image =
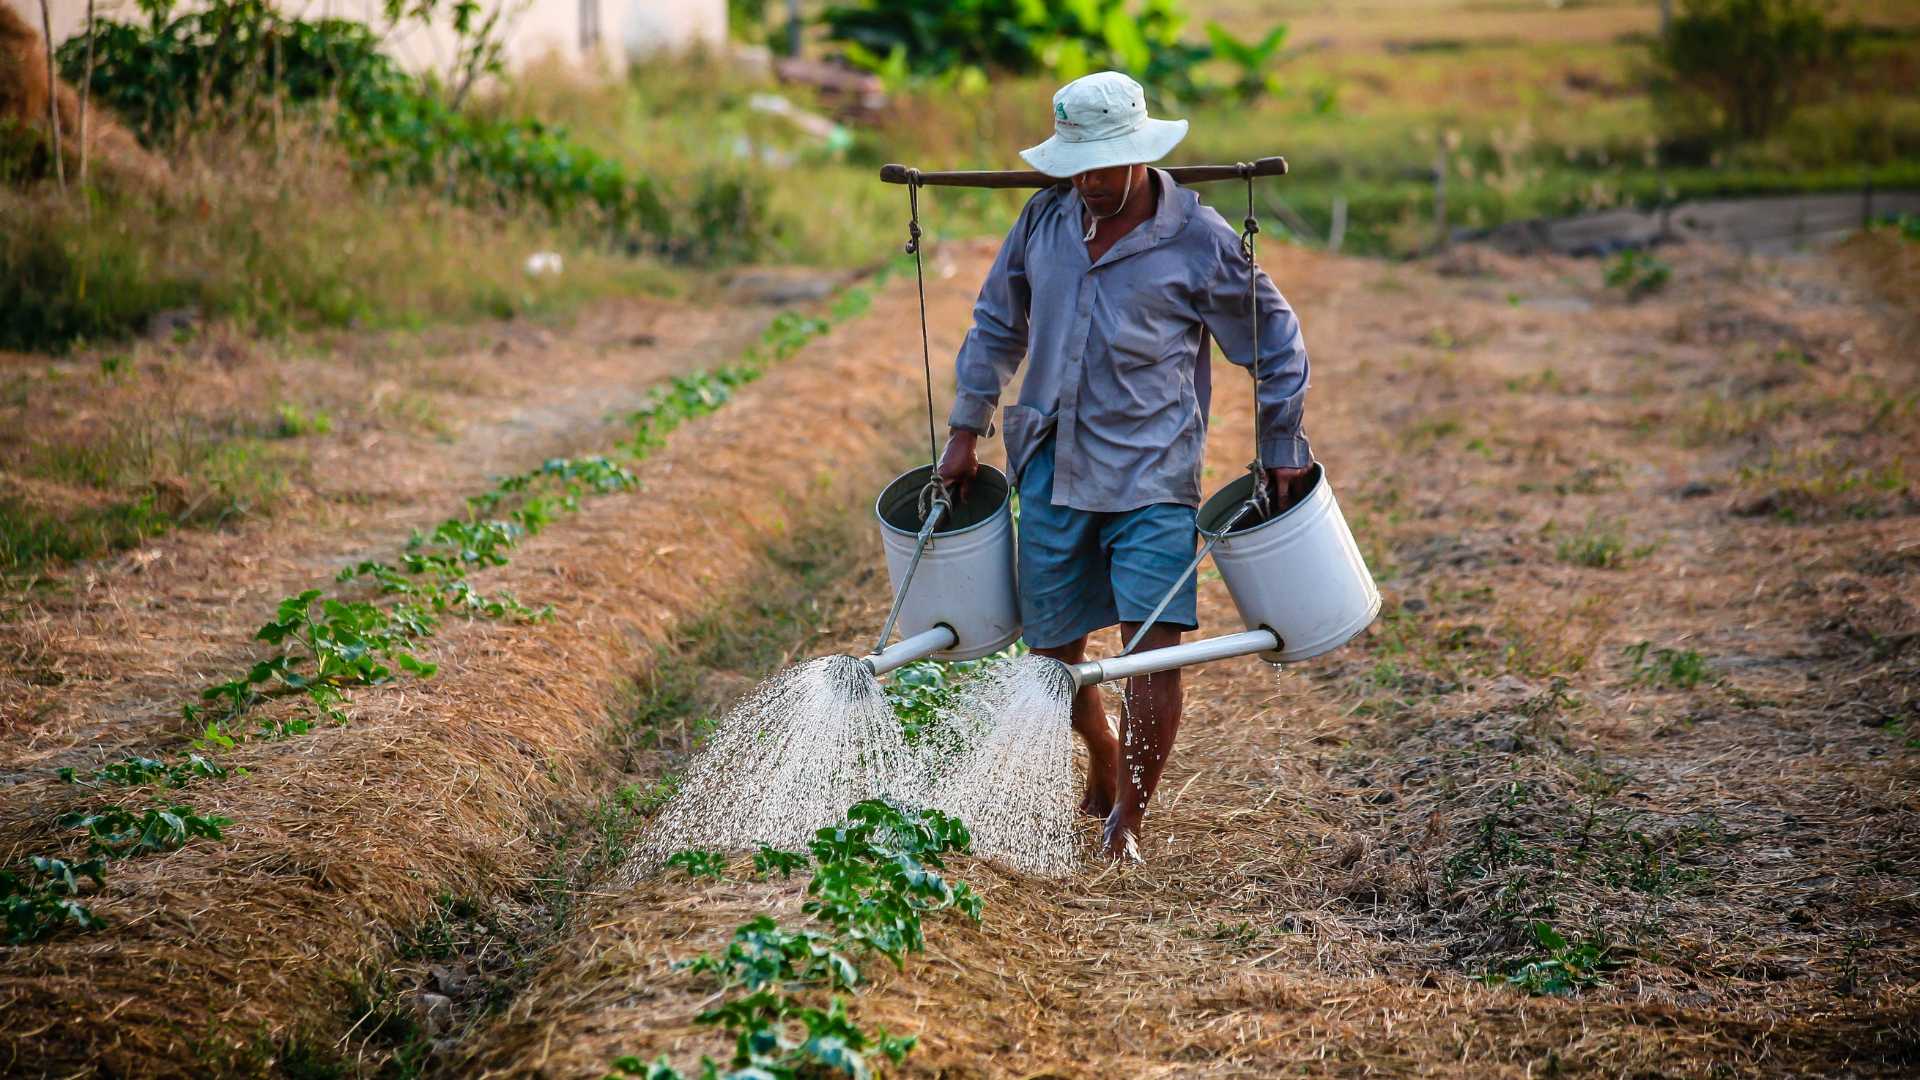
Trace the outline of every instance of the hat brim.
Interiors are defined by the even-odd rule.
[[[1163,120],[1150,118],[1137,130],[1114,138],[1096,141],[1072,142],[1061,139],[1057,134],[1038,145],[1019,152],[1022,159],[1044,174],[1058,178],[1069,178],[1093,169],[1154,162],[1166,156],[1188,134],[1188,120]]]

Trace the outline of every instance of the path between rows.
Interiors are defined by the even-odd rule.
[[[57,764],[91,762],[150,736],[148,720],[177,713],[183,697],[241,664],[252,654],[251,634],[281,597],[324,583],[341,567],[366,558],[391,558],[412,530],[461,512],[465,497],[485,490],[495,476],[530,468],[552,456],[606,452],[626,433],[625,416],[655,387],[674,375],[733,362],[761,334],[774,309],[750,306],[727,308],[639,298],[603,304],[558,328],[513,322],[449,332],[453,347],[426,342],[427,382],[440,384],[420,408],[449,418],[450,432],[365,429],[312,440],[310,481],[283,510],[231,529],[182,531],[156,538],[124,555],[68,570],[59,588],[40,588],[20,599],[0,630],[0,784]],[[225,376],[244,394],[258,383],[291,379],[357,380],[374,402],[396,393],[395,380],[380,374],[380,362],[357,358],[349,344],[320,355],[253,356]]]

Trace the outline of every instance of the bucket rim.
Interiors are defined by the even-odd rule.
[[[874,506],[875,517],[882,529],[895,535],[917,540],[919,532],[900,528],[885,519],[884,508],[888,493],[906,482],[916,490],[924,486],[933,473],[934,465],[921,465],[900,474],[887,484],[876,498]],[[974,523],[957,529],[934,531],[932,539],[960,536],[994,525],[1002,516],[1010,513],[1012,486],[1002,471],[991,465],[980,463],[978,467],[979,472],[989,474],[1000,482],[1003,492],[998,505],[990,512]]]
[[[1318,497],[1330,487],[1324,466],[1316,460],[1311,466],[1312,486],[1306,495],[1278,515],[1230,532],[1209,526],[1230,516],[1232,511],[1251,497],[1254,480],[1250,473],[1240,476],[1220,488],[1203,503],[1197,516],[1196,529],[1201,535],[1213,540],[1249,536],[1290,520],[1302,520],[1312,512],[1307,510],[1308,505],[1320,501]]]

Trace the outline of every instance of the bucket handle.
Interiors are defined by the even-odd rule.
[[[919,506],[926,516],[917,536],[916,545],[908,569],[901,582],[872,652],[877,653],[883,652],[891,637],[905,598],[924,553],[938,526],[952,509],[944,485],[935,479],[930,481],[919,495]]]
[[[1132,654],[1147,632],[1157,621],[1178,591],[1195,572],[1217,543],[1227,535],[1249,512],[1257,509],[1257,496],[1247,500],[1226,520],[1217,533],[1198,530],[1209,539],[1185,570],[1171,586],[1119,655],[1123,656]]]

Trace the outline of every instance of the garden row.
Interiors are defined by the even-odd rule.
[[[437,668],[417,656],[413,648],[448,616],[539,621],[552,617],[552,608],[530,609],[507,592],[483,595],[468,578],[475,570],[506,565],[511,549],[564,514],[578,511],[582,496],[631,491],[638,481],[623,463],[643,462],[682,423],[720,408],[737,390],[829,328],[831,321],[786,313],[777,318],[758,345],[739,363],[674,378],[630,417],[632,435],[610,457],[559,458],[499,480],[491,490],[467,499],[467,514],[413,534],[395,561],[363,561],[338,573],[339,590],[308,589],[279,601],[275,615],[254,634],[273,651],[232,678],[207,687],[180,711],[194,743],[169,761],[135,754],[82,774],[70,767],[59,770],[62,782],[93,788],[178,789],[203,780],[225,780],[233,773],[218,756],[244,742],[305,736],[321,723],[347,724],[346,696],[353,688],[383,685],[402,675],[430,678]],[[103,888],[109,861],[176,849],[196,839],[219,840],[232,819],[204,814],[170,798],[138,809],[113,801],[70,811],[59,822],[85,839],[85,859],[36,854],[0,873],[0,903],[5,907],[8,943],[24,945],[64,928],[97,929],[102,923],[80,898],[88,880]],[[841,322],[864,311],[871,293],[858,288],[840,298],[829,317]],[[298,705],[256,718],[262,707],[287,698]],[[371,581],[377,596],[352,587]]]
[[[525,843],[597,785],[605,765],[605,708],[678,618],[722,595],[758,563],[797,493],[761,469],[777,433],[794,429],[828,388],[857,385],[861,392],[837,395],[842,421],[807,448],[782,450],[789,465],[820,474],[808,501],[818,501],[826,477],[855,473],[855,490],[829,485],[836,500],[854,495],[864,463],[914,398],[883,376],[899,343],[870,334],[870,346],[794,366],[750,410],[684,447],[664,437],[683,421],[711,412],[829,326],[828,320],[783,317],[746,362],[664,387],[622,451],[664,479],[638,498],[580,515],[584,528],[542,534],[542,571],[506,564],[509,551],[590,494],[634,488],[638,477],[613,460],[548,464],[471,501],[468,515],[417,536],[393,561],[348,567],[339,594],[294,595],[262,630],[270,653],[188,706],[198,745],[70,773],[88,792],[133,783],[151,788],[152,804],[113,800],[137,820],[150,808],[161,825],[138,836],[96,802],[63,808],[75,823],[98,817],[110,888],[89,890],[84,858],[52,851],[65,868],[22,860],[9,878],[23,946],[0,994],[10,1008],[58,1019],[48,1033],[11,1041],[15,1060],[78,1061],[109,1045],[129,1068],[195,1053],[232,1061],[337,1021],[339,979],[380,955],[389,928],[411,924],[442,894],[485,895],[514,881],[535,853]],[[307,959],[275,974],[279,995],[233,986],[222,954],[294,947]],[[73,1001],[132,985],[133,1004],[109,1031]],[[710,483],[752,495],[742,511],[714,515],[705,495]],[[864,289],[842,298],[830,318],[853,319],[871,301]],[[551,605],[518,602],[530,580],[559,586]],[[668,538],[701,537],[696,561],[670,560]],[[207,1017],[231,1015],[236,999],[250,1021],[209,1031]],[[408,677],[434,674],[436,690],[425,700],[407,691]],[[61,787],[30,799],[43,829]],[[346,708],[349,691],[378,683],[394,689]],[[483,570],[519,583],[483,587],[468,575]],[[297,874],[258,879],[262,865],[306,867]],[[363,784],[379,773],[379,806],[365,805]],[[201,790],[183,814],[172,784]],[[304,752],[292,736],[312,731],[327,737]],[[287,909],[308,911],[291,932],[281,929]],[[104,936],[69,933],[105,922],[117,928]],[[438,627],[446,641],[437,651],[420,649]],[[462,672],[448,676],[446,655],[462,656]],[[30,822],[16,820],[7,831],[30,837]],[[329,722],[351,710],[351,726]]]

